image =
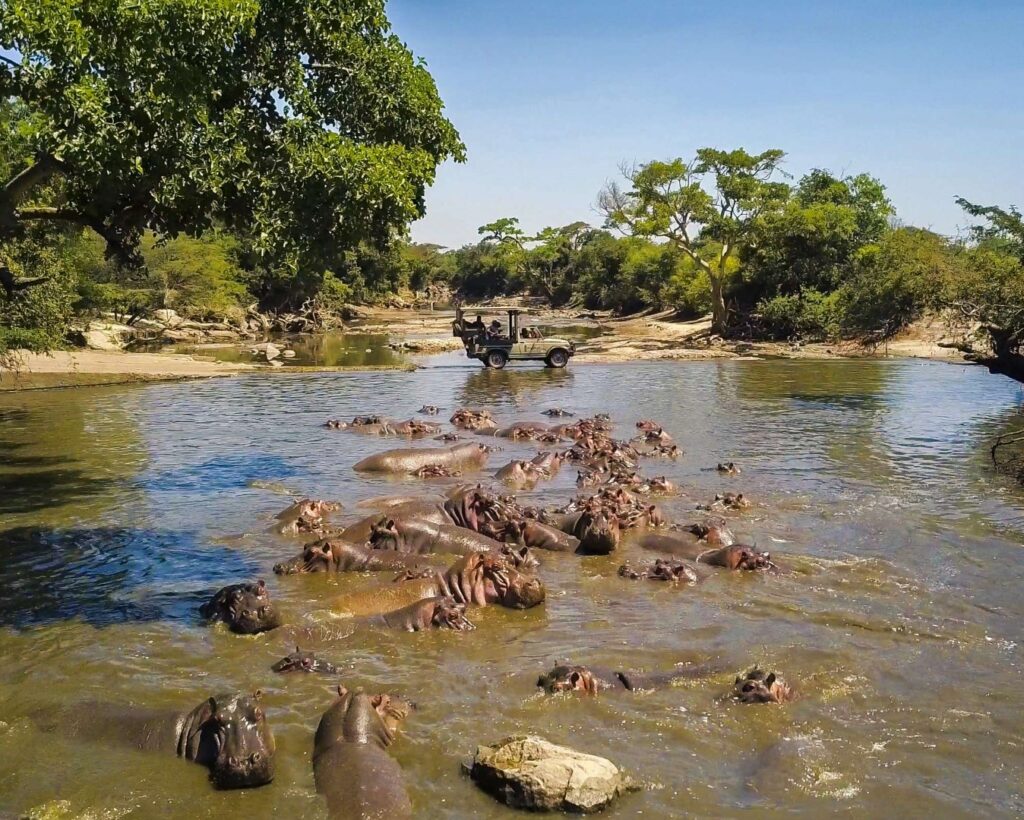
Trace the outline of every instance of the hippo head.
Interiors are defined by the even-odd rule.
[[[339,697],[323,716],[316,731],[314,746],[314,760],[319,752],[340,742],[366,743],[370,740],[378,741],[382,746],[388,746],[394,739],[402,722],[414,708],[413,704],[387,694],[368,695],[360,690],[352,692],[340,684],[337,690]]]
[[[727,568],[731,570],[767,570],[775,568],[769,552],[762,552],[751,546],[736,544],[721,548],[705,556],[701,560],[706,563]]]
[[[576,535],[580,542],[580,550],[585,553],[602,555],[612,553],[617,547],[621,536],[619,520],[615,517],[606,515],[602,510],[593,510],[587,509],[582,513],[576,527]]]
[[[260,580],[256,583],[245,583],[226,586],[217,592],[211,600],[200,608],[200,614],[209,620],[225,622],[233,632],[241,634],[255,634],[277,628],[282,624],[281,616],[272,602],[264,581]]]
[[[275,741],[259,702],[262,695],[258,690],[251,695],[219,695],[209,699],[202,709],[210,713],[201,726],[200,743],[195,760],[210,767],[212,784],[221,789],[257,787],[271,782],[274,775],[273,761],[275,750]]]
[[[791,700],[793,696],[792,688],[774,673],[766,673],[758,667],[754,667],[742,677],[736,677],[732,697],[744,703],[781,703]]]
[[[466,604],[458,602],[450,596],[445,596],[427,603],[434,608],[431,617],[431,624],[434,628],[449,629],[456,631],[469,631],[475,629],[474,624],[465,616]]]
[[[312,651],[305,651],[296,646],[295,651],[277,661],[271,668],[273,672],[280,673],[299,672],[331,674],[335,674],[339,671],[333,664],[316,657]]]
[[[556,665],[551,671],[539,677],[536,685],[541,688],[548,694],[554,694],[572,692],[578,692],[589,695],[596,695],[598,691],[597,679],[590,670],[582,666]]]
[[[399,550],[399,536],[396,524],[393,518],[383,518],[372,526],[369,540],[369,544],[373,549],[390,550]]]
[[[693,569],[685,562],[673,559],[656,559],[653,563],[645,565],[639,569],[632,568],[628,563],[621,566],[618,571],[619,576],[635,580],[642,579],[676,582],[696,583],[698,579]]]
[[[539,567],[540,563],[529,548],[524,545],[517,548],[507,544],[503,544],[499,554],[512,564],[517,570],[532,570]]]
[[[495,602],[509,608],[520,609],[531,608],[545,601],[546,593],[544,585],[536,575],[519,571],[513,562],[502,556],[478,554],[481,576],[478,583],[483,587],[483,599],[489,602]]]
[[[309,543],[299,555],[288,561],[275,564],[273,569],[276,574],[287,574],[321,572],[330,571],[334,560],[332,544],[326,540]]]

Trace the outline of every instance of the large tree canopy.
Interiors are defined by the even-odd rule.
[[[633,235],[667,239],[695,262],[706,276],[710,284],[713,327],[720,332],[726,327],[724,287],[737,251],[750,238],[759,218],[782,207],[791,193],[787,184],[771,181],[785,155],[781,150],[772,149],[753,155],[742,149],[727,151],[702,147],[690,163],[678,158],[669,162],[655,161],[623,171],[630,188],[624,191],[615,183],[609,184],[600,195],[599,204],[609,226],[624,230]]]
[[[448,119],[429,71],[391,31],[382,0],[0,0],[0,95],[23,104],[22,116],[13,119],[20,132],[4,139],[27,146],[26,158],[10,172],[0,193],[0,239],[16,237],[31,221],[50,220],[88,225],[104,236],[111,251],[132,262],[145,229],[162,236],[197,235],[215,223],[251,237],[256,252],[269,261],[320,265],[363,240],[383,241],[424,212],[424,191],[442,160],[463,158],[464,147]]]

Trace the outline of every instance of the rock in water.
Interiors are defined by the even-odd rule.
[[[466,765],[469,775],[479,787],[510,807],[539,811],[558,811],[585,813],[601,810],[620,794],[635,788],[629,778],[607,759],[553,744],[537,736],[512,736],[491,747],[480,745],[471,765]]]

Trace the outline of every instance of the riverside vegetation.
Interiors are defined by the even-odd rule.
[[[379,302],[408,292],[451,293],[470,300],[517,293],[543,297],[555,306],[573,305],[621,313],[669,307],[685,317],[711,313],[714,332],[731,337],[788,339],[887,338],[924,313],[939,312],[974,330],[980,353],[1019,377],[1024,316],[1024,222],[1019,211],[957,199],[974,225],[955,238],[900,223],[881,181],[867,174],[841,176],[819,168],[795,180],[784,173],[784,151],[698,149],[691,160],[655,161],[623,168],[624,184],[611,183],[597,195],[604,225],[577,222],[528,234],[512,216],[480,226],[480,242],[451,250],[406,240],[408,224],[424,214],[424,193],[442,160],[464,160],[465,150],[426,68],[391,31],[382,1],[227,4],[158,0],[124,10],[106,6],[86,13],[70,0],[45,5],[7,0],[0,5],[0,42],[10,55],[0,60],[0,172],[6,181],[0,194],[0,348],[48,349],[66,344],[71,325],[104,313],[134,321],[159,308],[172,308],[188,319],[228,320],[243,326],[253,311],[304,315],[309,330],[350,302]]]

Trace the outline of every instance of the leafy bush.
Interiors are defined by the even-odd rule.
[[[832,338],[838,335],[841,323],[838,293],[823,294],[813,289],[807,289],[798,294],[776,296],[760,301],[757,311],[765,328],[774,338],[799,338],[816,341]]]

